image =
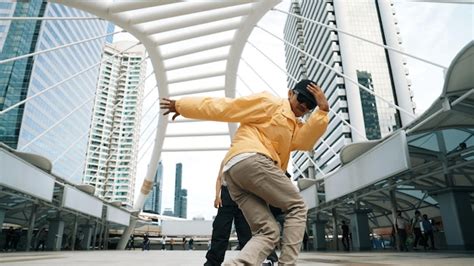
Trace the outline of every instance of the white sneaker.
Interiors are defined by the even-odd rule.
[[[274,265],[273,261],[266,259],[262,262],[262,264],[260,265],[265,266],[272,266]]]

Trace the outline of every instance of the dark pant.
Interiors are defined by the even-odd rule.
[[[407,233],[405,229],[400,229],[399,227],[398,231],[399,243],[399,251],[408,251],[407,246],[406,248]]]
[[[350,247],[349,234],[343,234],[342,237],[342,243],[344,247],[344,249],[345,251],[349,251],[350,249]]]
[[[143,242],[142,250],[150,250],[150,240],[148,240],[146,241]]]
[[[427,249],[428,245],[428,237],[430,240],[430,248],[433,249],[435,248],[434,243],[434,235],[432,230],[425,232],[423,238],[424,238],[423,240],[424,248]]]
[[[414,228],[413,230],[415,238],[414,241],[413,246],[414,248],[417,247],[418,244],[421,244],[422,236],[421,229],[419,228]]]
[[[38,245],[37,243],[36,251],[38,251],[40,246],[42,247],[42,251],[43,251],[45,250],[46,240],[39,240]]]
[[[12,244],[11,241],[12,243],[12,237],[8,236],[7,235],[4,247],[5,250],[11,249],[10,248]]]
[[[213,223],[213,228],[210,248],[206,255],[207,262],[204,265],[221,265],[224,260],[226,249],[227,251],[233,220],[234,222],[239,244],[239,249],[243,248],[252,236],[250,228],[241,211],[236,204],[230,197],[227,187],[223,186],[222,185],[221,190],[222,207],[220,207]]]

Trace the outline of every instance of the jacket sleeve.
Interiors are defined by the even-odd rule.
[[[263,92],[265,93],[254,94],[249,96],[237,98],[223,98],[201,97],[185,97],[176,101],[176,110],[184,117],[195,119],[216,121],[225,122],[232,122],[249,123],[263,121],[269,119],[276,105],[273,98],[270,94]]]
[[[320,110],[316,110],[305,123],[298,126],[294,135],[291,150],[311,150],[314,146],[317,141],[325,132],[327,128],[329,118],[328,120],[327,112]]]

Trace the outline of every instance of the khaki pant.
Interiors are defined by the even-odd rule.
[[[223,174],[232,198],[238,204],[251,228],[253,236],[234,260],[224,265],[260,265],[267,256],[275,247],[279,241],[280,229],[268,206],[271,205],[281,209],[287,214],[285,219],[281,252],[278,265],[296,265],[298,255],[305,231],[307,210],[304,202],[297,189],[285,175],[283,171],[276,166],[271,159],[258,153],[238,163]]]

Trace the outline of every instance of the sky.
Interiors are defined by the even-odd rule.
[[[406,53],[412,54],[447,67],[458,51],[470,41],[474,39],[474,5],[468,4],[429,3],[425,2],[394,0],[395,8],[402,39],[402,46]],[[219,164],[226,153],[222,151],[216,152],[195,152],[163,153],[161,157],[163,164],[163,187],[162,210],[169,208],[173,209],[174,199],[175,165],[180,162],[183,164],[183,176],[182,187],[188,190],[187,216],[190,220],[194,217],[203,217],[210,220],[217,212],[213,205],[215,182]],[[407,57],[407,66],[409,70],[409,78],[412,82],[417,115],[428,109],[431,104],[441,93],[444,79],[443,69]],[[286,76],[276,67],[247,43],[242,56],[280,96],[286,97]],[[146,130],[144,130],[158,111],[155,101],[158,96],[155,88],[144,103],[143,111],[152,108],[150,114],[144,118],[142,124],[141,151],[139,158],[136,187],[138,192],[147,169],[152,143],[155,122]],[[262,50],[280,66],[285,68],[283,42],[255,28],[248,40]],[[242,60],[239,66],[238,75],[244,82],[237,80],[237,96],[252,93],[244,83],[249,84],[253,91],[269,90],[268,86]],[[257,24],[282,37],[286,15],[272,11],[265,15]],[[228,136],[206,138],[200,141],[204,143],[223,143],[219,146],[229,145]],[[284,10],[288,9],[289,1],[284,1],[276,7]],[[147,92],[155,85],[155,81],[151,79],[147,83]],[[183,140],[177,140],[176,145],[191,145]],[[220,127],[222,131],[226,130],[226,125],[222,123]],[[150,63],[147,71],[152,72]]]

